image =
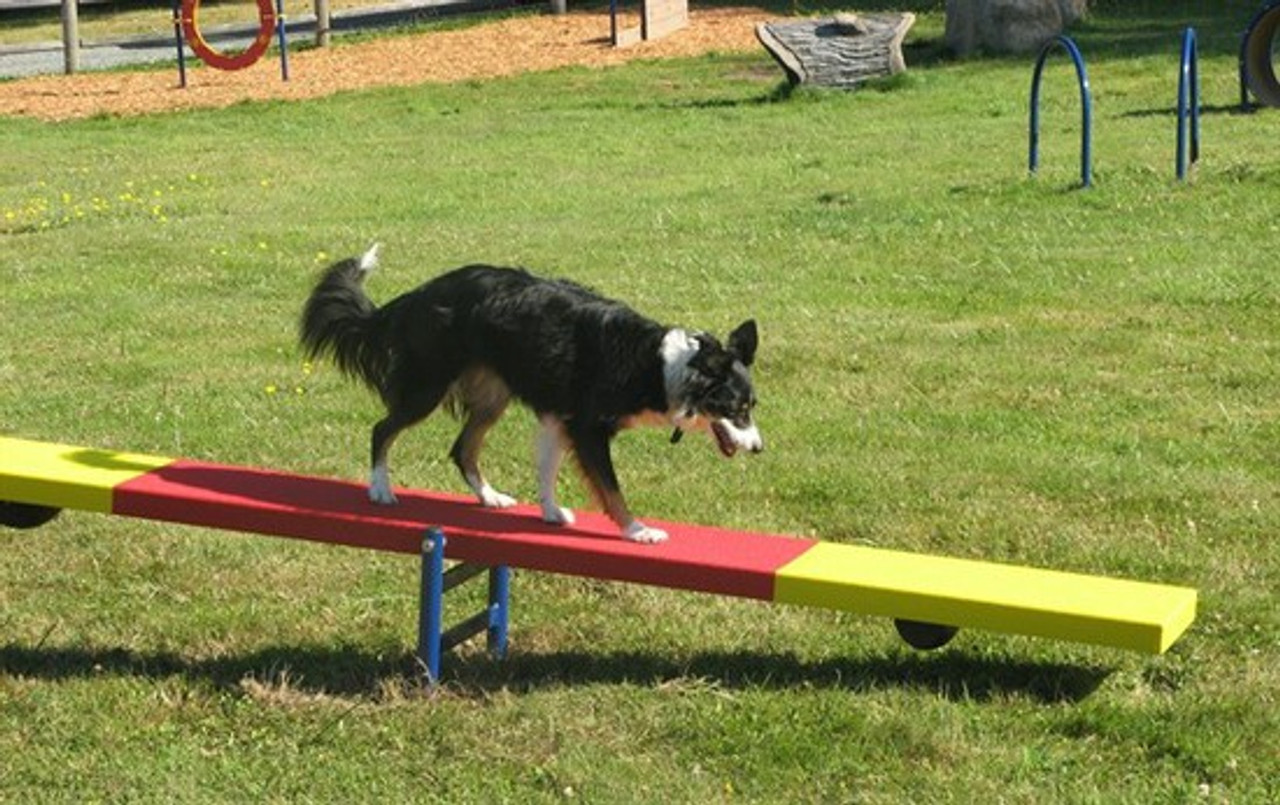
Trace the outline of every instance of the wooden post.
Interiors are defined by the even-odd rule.
[[[80,62],[78,24],[78,11],[77,0],[62,0],[61,6],[62,34],[64,53],[64,72],[69,75],[78,72]]]
[[[316,20],[316,43],[317,47],[328,47],[330,38],[330,28],[331,20],[329,0],[315,0],[314,4]]]
[[[567,13],[567,0],[550,0],[550,4],[552,13],[558,15],[562,15]]]

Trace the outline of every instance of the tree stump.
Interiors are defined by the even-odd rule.
[[[903,40],[916,19],[913,13],[885,13],[881,14],[838,14],[833,17],[759,24],[756,29],[757,37],[771,55],[782,67],[791,83],[843,88],[853,88],[869,79],[892,75],[906,70],[901,48]]]

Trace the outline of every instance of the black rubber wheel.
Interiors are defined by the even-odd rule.
[[[1259,13],[1246,33],[1243,52],[1249,88],[1263,105],[1274,107],[1280,106],[1280,82],[1277,78],[1272,60],[1272,46],[1280,25],[1280,4],[1273,4]]]
[[[0,524],[13,528],[22,529],[32,529],[48,523],[60,513],[62,509],[33,504],[0,501]]]
[[[941,648],[951,641],[959,631],[958,627],[948,626],[903,619],[894,619],[894,625],[899,635],[906,643],[919,650],[931,650]]]

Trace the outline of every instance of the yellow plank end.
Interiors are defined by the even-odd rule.
[[[112,512],[112,492],[117,485],[172,463],[173,459],[146,455],[85,448],[4,437],[0,437],[0,501],[12,502],[107,513]]]
[[[1196,593],[1194,589],[1000,564],[821,542],[777,572],[774,601],[857,612],[959,627],[968,627],[1073,641],[1162,654],[1188,627],[1195,617]]]

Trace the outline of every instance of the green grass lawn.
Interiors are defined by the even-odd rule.
[[[634,510],[652,516],[1198,587],[1200,617],[1180,643],[1160,657],[968,631],[939,653],[915,654],[880,620],[526,572],[514,576],[511,659],[499,664],[470,647],[448,658],[442,687],[425,690],[413,669],[418,563],[408,558],[70,512],[41,530],[0,535],[0,801],[881,802],[1274,802],[1280,794],[1280,333],[1278,112],[1236,113],[1235,40],[1255,4],[1106,2],[1075,33],[1088,58],[1095,103],[1095,188],[1076,190],[1079,111],[1072,69],[1058,57],[1045,76],[1042,171],[1032,180],[1025,171],[1030,58],[953,61],[940,57],[941,3],[921,3],[904,79],[854,94],[780,91],[781,74],[763,52],[342,95],[321,101],[59,124],[0,119],[0,433],[360,479],[376,401],[326,366],[305,364],[294,342],[297,312],[320,266],[382,241],[385,259],[369,290],[381,301],[463,261],[515,263],[587,283],[661,320],[724,332],[749,315],[761,322],[757,380],[766,453],[726,463],[704,439],[670,446],[663,430],[628,432],[617,441],[618,466]],[[1200,29],[1204,156],[1186,185],[1173,180],[1177,41],[1186,20]],[[456,425],[442,415],[403,437],[393,457],[397,483],[461,492],[446,451]],[[487,469],[500,488],[533,499],[532,417],[516,411],[491,435]],[[587,505],[580,483],[566,473],[565,504]]]

